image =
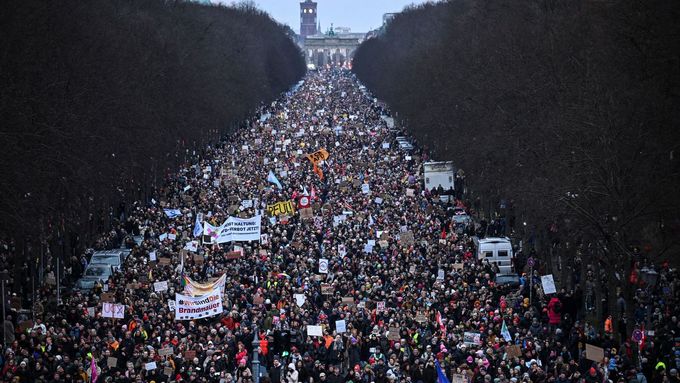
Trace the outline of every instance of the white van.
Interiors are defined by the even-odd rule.
[[[475,253],[478,259],[483,263],[487,261],[491,264],[497,264],[500,271],[500,275],[507,275],[515,273],[513,263],[514,255],[510,239],[506,237],[491,237],[480,239],[477,237],[473,237],[473,241],[476,249]]]

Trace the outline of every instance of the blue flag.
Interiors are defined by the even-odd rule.
[[[182,215],[181,211],[178,209],[164,209],[164,212],[168,218],[174,218]]]
[[[436,358],[435,361],[435,365],[437,373],[438,379],[438,383],[449,383],[449,381],[448,379],[442,370],[438,360]]]
[[[270,170],[268,175],[267,177],[267,181],[274,184],[280,189],[282,189],[282,185],[281,184],[273,172],[273,171]]]
[[[198,237],[202,235],[203,229],[203,213],[198,213],[196,217],[195,227],[194,227],[193,231],[193,235],[194,237]]]

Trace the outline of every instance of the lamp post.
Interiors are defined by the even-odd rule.
[[[252,372],[254,380],[254,383],[260,383],[260,369],[259,352],[260,342],[258,336],[258,330],[257,325],[254,325],[254,335],[252,345],[253,349]]]

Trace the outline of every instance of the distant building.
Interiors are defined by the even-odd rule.
[[[317,3],[311,0],[306,0],[300,3],[300,18],[301,22],[300,27],[300,35],[302,42],[306,37],[315,35],[320,32],[317,29]]]

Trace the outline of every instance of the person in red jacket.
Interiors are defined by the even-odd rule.
[[[548,313],[549,323],[551,327],[555,327],[559,325],[561,321],[562,307],[562,302],[556,297],[552,297],[549,302],[548,307]]]

